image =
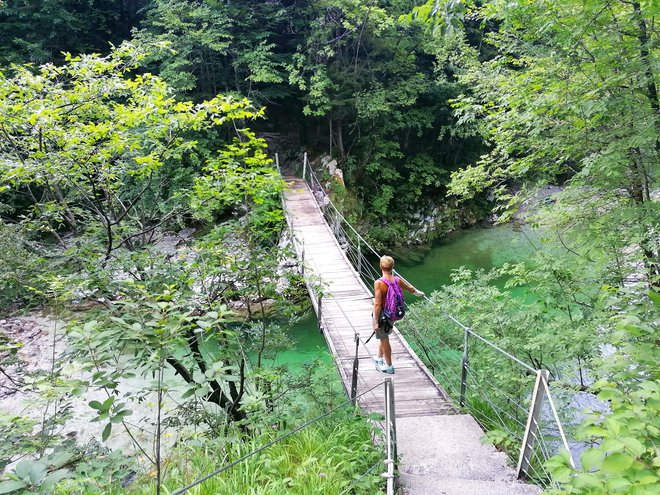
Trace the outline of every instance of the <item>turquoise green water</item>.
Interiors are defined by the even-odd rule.
[[[528,260],[534,251],[535,236],[528,230],[522,231],[520,227],[509,225],[486,228],[477,228],[460,232],[424,252],[412,252],[407,260],[404,257],[406,253],[395,254],[396,268],[401,274],[418,288],[428,294],[446,284],[451,283],[450,275],[451,271],[462,266],[472,269],[488,269],[501,266],[508,262],[515,263]],[[331,361],[323,335],[319,333],[316,319],[313,313],[288,328],[292,343],[291,348],[278,354],[274,364],[290,365],[296,367],[320,357]]]
[[[277,354],[273,363],[275,365],[283,365],[295,367],[302,367],[305,363],[310,363],[319,358],[328,363],[333,362],[324,337],[319,331],[317,319],[313,311],[309,311],[311,312],[293,325],[286,327],[287,334],[291,340],[291,345],[287,350],[281,351]]]
[[[451,284],[451,271],[463,266],[472,270],[483,269],[487,270],[494,267],[500,267],[507,263],[516,263],[528,260],[535,249],[531,242],[537,242],[534,233],[530,231],[528,227],[519,227],[511,225],[504,225],[487,228],[478,228],[462,231],[456,234],[430,249],[427,253],[422,255],[421,261],[409,261],[402,259],[396,263],[396,268],[405,278],[409,280],[418,288],[428,294],[446,284]]]

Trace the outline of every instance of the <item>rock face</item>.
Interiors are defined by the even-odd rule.
[[[345,187],[343,172],[338,166],[337,161],[328,155],[324,155],[319,158],[312,163],[327,170],[330,176],[331,180],[337,183],[341,184],[341,186]]]
[[[483,215],[475,209],[470,209],[454,204],[446,204],[429,206],[424,213],[417,213],[413,214],[408,223],[408,234],[405,240],[406,244],[410,245],[431,243],[436,239],[444,237],[449,234],[468,225],[474,225],[483,220]]]

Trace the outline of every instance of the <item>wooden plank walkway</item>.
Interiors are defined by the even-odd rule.
[[[319,312],[318,295],[322,295],[320,322],[328,345],[333,355],[346,390],[350,392],[353,363],[356,347],[354,336],[356,331],[365,341],[372,333],[371,316],[373,304],[372,294],[353,267],[325,221],[309,187],[302,179],[287,176],[284,203],[288,220],[294,236],[299,257],[303,259],[305,279],[317,316]],[[378,341],[373,337],[366,350],[362,344],[359,348],[359,369],[358,394],[368,390],[384,380],[385,376],[392,376],[394,380],[396,417],[408,417],[452,414],[456,412],[439,384],[396,329],[390,336],[393,353],[393,361],[396,371],[394,375],[386,375],[379,371],[371,359],[377,354]],[[377,389],[359,399],[359,404],[366,412],[384,412],[384,389]]]

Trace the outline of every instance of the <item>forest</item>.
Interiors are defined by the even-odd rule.
[[[660,101],[659,2],[645,0],[0,0],[0,494],[170,494],[284,435],[284,440],[187,492],[199,494],[383,494],[382,455],[373,423],[349,406],[332,359],[318,358],[293,367],[277,363],[277,356],[292,346],[290,329],[312,310],[282,209],[283,175],[299,175],[305,152],[332,202],[370,244],[395,256],[421,260],[428,249],[462,229],[493,224],[524,225],[537,233],[532,259],[486,269],[456,268],[447,283],[414,306],[427,319],[420,340],[422,360],[434,356],[423,344],[439,339],[459,348],[464,337],[440,322],[436,308],[448,311],[502,348],[549,374],[567,400],[586,393],[603,407],[572,411],[568,434],[583,446],[574,467],[563,452],[546,461],[547,476],[538,481],[546,494],[660,495],[660,337]],[[476,380],[501,379],[502,389],[520,395],[518,377],[486,357],[473,363]],[[514,443],[505,428],[484,423],[486,439],[505,452]],[[401,334],[413,335],[403,319]]]

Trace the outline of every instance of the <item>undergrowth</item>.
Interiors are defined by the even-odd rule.
[[[382,449],[374,445],[375,430],[363,418],[357,417],[350,411],[315,424],[283,440],[188,491],[189,495],[277,495],[322,493],[328,495],[347,493],[372,495],[381,491],[382,479],[379,474],[384,471]],[[241,442],[230,442],[225,437],[212,440],[181,442],[164,463],[162,493],[171,493],[240,458],[273,440],[284,432],[271,430]],[[57,494],[151,495],[155,493],[156,473],[152,471],[138,476],[129,486],[123,487],[121,482],[108,483],[109,480],[92,480],[77,479],[59,484]]]

